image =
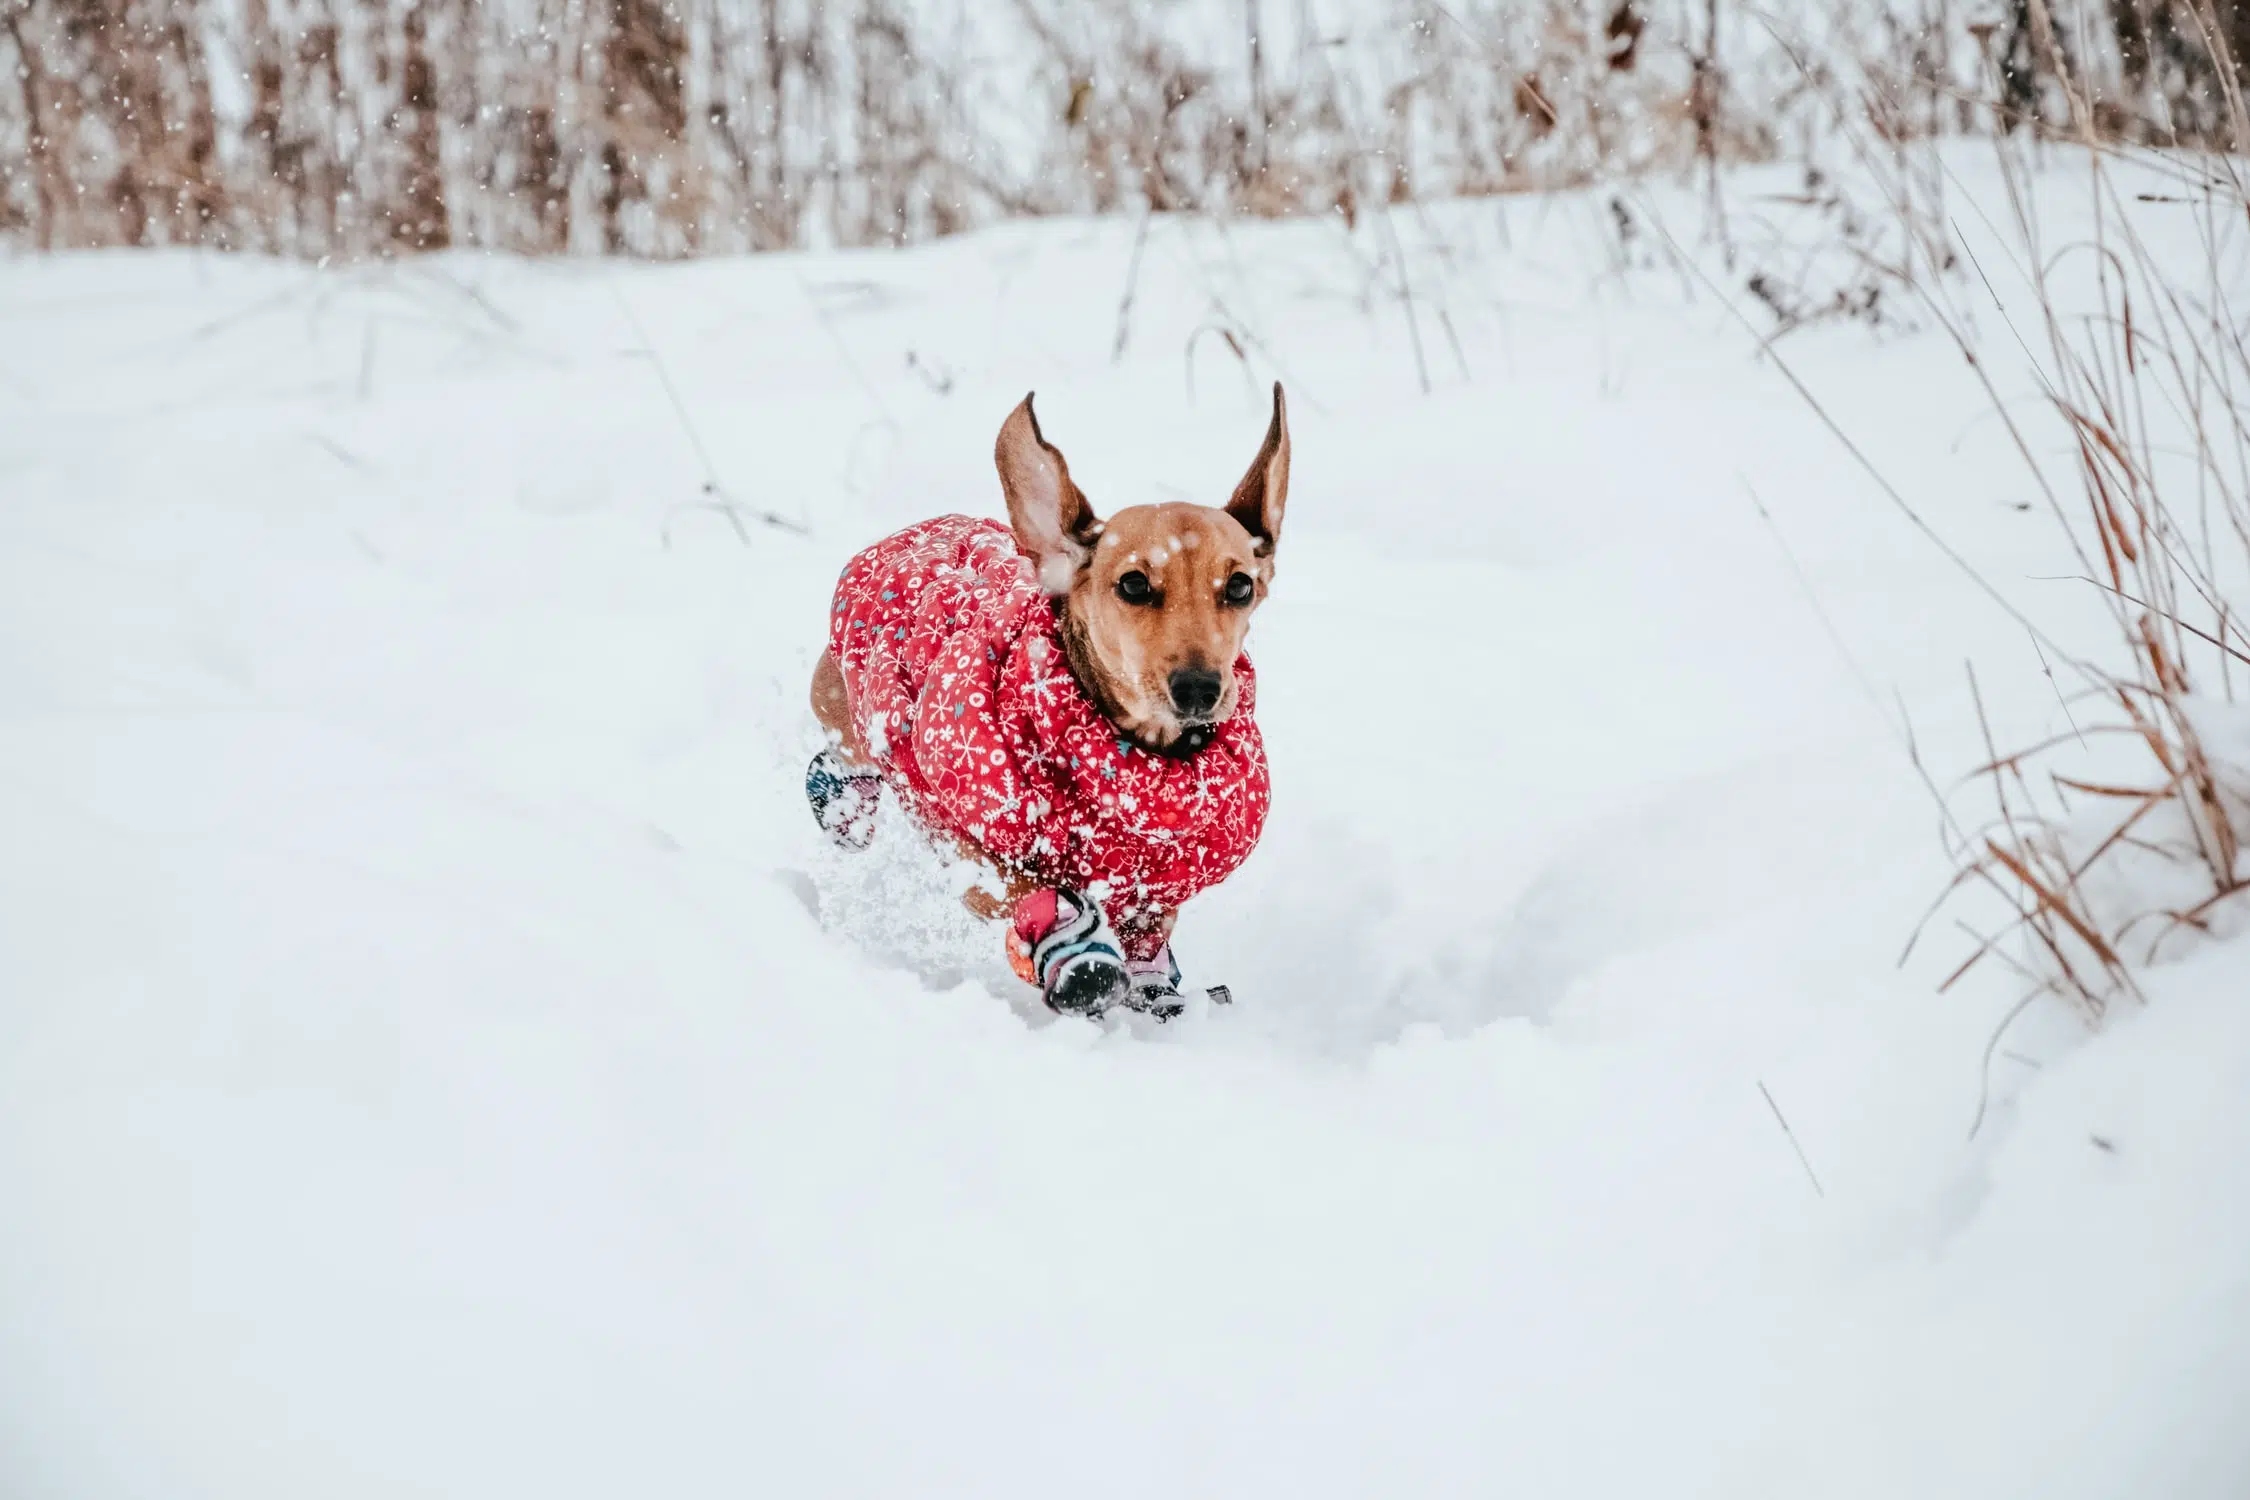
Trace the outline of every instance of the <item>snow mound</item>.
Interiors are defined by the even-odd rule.
[[[1183,1494],[2239,1497],[2249,1485],[2250,954],[2231,940],[2150,973],[2150,1004],[2094,1039],[2038,1008],[1985,1051],[2018,996],[2003,973],[1933,993],[1956,954],[1895,955],[1947,870],[1891,709],[1904,700],[1933,764],[1970,764],[1978,731],[1955,684],[1974,654],[2001,733],[2042,729],[2055,709],[2029,644],[1888,510],[1719,309],[1667,272],[1588,277],[1603,205],[1564,198],[1434,209],[1413,265],[1434,392],[1419,394],[1408,308],[1355,295],[1354,243],[1332,226],[1154,226],[1123,361],[1109,359],[1132,224],[1009,227],[913,252],[624,268],[455,260],[352,273],[180,256],[65,257],[0,265],[0,1202],[0,1491],[12,1496]],[[990,435],[1027,386],[1097,506],[1223,494],[1261,434],[1260,388],[1197,333],[1223,301],[1290,385],[1297,453],[1289,538],[1254,638],[1275,802],[1265,846],[1181,921],[1182,961],[1238,998],[1157,1029],[1040,1016],[953,901],[960,880],[895,822],[865,857],[828,850],[802,804],[807,682],[837,567],[885,529],[947,510],[996,511]],[[1947,347],[1833,326],[1794,335],[1790,357],[1968,552],[2034,595],[2056,549]],[[616,296],[627,294],[718,470],[715,494]]]

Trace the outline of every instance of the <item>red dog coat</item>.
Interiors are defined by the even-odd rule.
[[[843,571],[834,599],[829,645],[846,683],[856,730],[895,790],[928,827],[965,835],[997,859],[1026,870],[1045,884],[1095,892],[1133,959],[1151,958],[1163,945],[1165,916],[1239,867],[1261,834],[1269,803],[1268,765],[1254,717],[1254,675],[1247,655],[1238,659],[1239,707],[1202,750],[1183,760],[1154,755],[1125,742],[1077,684],[1065,660],[1058,612],[1005,526],[955,514],[925,522],[881,541],[855,557]]]

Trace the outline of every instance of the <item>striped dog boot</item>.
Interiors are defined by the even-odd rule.
[[[1031,892],[1019,901],[1007,936],[1008,958],[1019,977],[1039,988],[1048,1006],[1059,1013],[1094,1016],[1132,997],[1122,947],[1094,901],[1075,891],[1041,889]]]

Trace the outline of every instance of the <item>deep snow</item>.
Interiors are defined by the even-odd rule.
[[[2060,1008],[2035,1008],[1982,1060],[2021,987],[1995,965],[1937,996],[1963,947],[1942,925],[1900,969],[1898,949],[1948,872],[1897,714],[1941,771],[1976,758],[1961,663],[1973,658],[2003,735],[2043,731],[2059,712],[2031,644],[1912,532],[1694,277],[1616,264],[1598,199],[1465,204],[1415,225],[1414,315],[1436,391],[1419,394],[1406,306],[1381,287],[1372,228],[1155,226],[1121,362],[1110,362],[1131,223],[1019,226],[912,251],[626,267],[446,260],[360,270],[115,254],[0,263],[0,1492],[12,1497],[1084,1494],[2240,1497],[2250,1483],[2250,949],[2213,944],[2147,976],[2152,1003],[2089,1040]],[[1289,382],[1297,463],[1276,591],[1253,632],[1276,807],[1259,854],[1182,920],[1183,962],[1239,999],[1160,1030],[1039,1017],[903,829],[857,860],[824,848],[802,803],[806,684],[836,567],[875,535],[945,509],[997,513],[990,437],[1026,387],[1096,505],[1222,497],[1256,447],[1270,375]],[[1794,334],[1779,349],[1943,532],[2067,639],[2100,638],[2013,456],[1942,339],[1845,325]],[[668,380],[727,491],[714,504]],[[1777,178],[1738,180],[1745,217]]]

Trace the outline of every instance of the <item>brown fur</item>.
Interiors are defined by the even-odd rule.
[[[995,458],[1018,547],[1032,562],[1048,592],[1063,598],[1062,635],[1071,672],[1094,705],[1129,739],[1158,754],[1179,754],[1201,747],[1211,727],[1233,716],[1240,698],[1234,670],[1252,615],[1269,591],[1289,478],[1290,448],[1282,388],[1276,384],[1272,419],[1259,453],[1223,508],[1171,503],[1127,507],[1103,522],[1070,477],[1066,460],[1041,434],[1030,395],[1007,417],[995,444]],[[811,707],[846,759],[858,765],[870,761],[853,724],[847,688],[833,658],[824,651],[813,676]],[[1003,869],[971,843],[954,836],[964,855],[997,871],[1006,889],[1006,909],[981,890],[964,898],[980,916],[999,916],[1034,883],[1022,872]],[[1175,673],[1215,673],[1220,686],[1216,704],[1200,712],[1185,712],[1174,697]],[[1248,601],[1229,602],[1227,585],[1239,573],[1251,582]],[[1120,586],[1133,573],[1146,580],[1146,598],[1127,599]]]

